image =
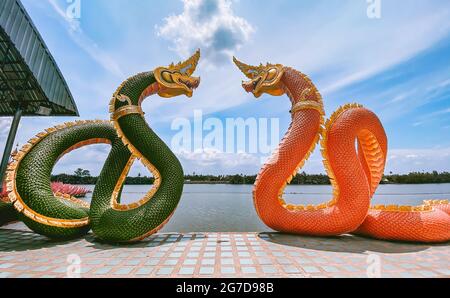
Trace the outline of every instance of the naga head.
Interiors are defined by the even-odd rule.
[[[234,57],[233,56],[233,61],[237,66],[244,74],[244,75],[250,79],[250,81],[243,82],[242,85],[246,92],[251,92],[257,99],[264,93],[266,93],[275,96],[280,96],[284,94],[283,84],[281,80],[283,76],[284,72],[284,67],[279,64],[271,64],[267,63],[266,65],[254,66],[248,65],[241,62]]]
[[[177,64],[172,64],[167,67],[159,67],[154,70],[154,75],[159,87],[158,95],[165,98],[169,98],[181,95],[185,95],[192,98],[194,88],[195,89],[200,85],[200,78],[192,76],[198,64],[200,57],[200,50],[197,50],[194,55],[185,61]]]

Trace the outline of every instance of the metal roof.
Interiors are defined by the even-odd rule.
[[[41,106],[52,109],[50,116],[78,116],[78,110],[66,82],[43,40],[25,9],[19,0],[0,0],[0,116],[8,116],[13,115],[19,104],[23,111],[23,116],[39,115],[38,110]]]

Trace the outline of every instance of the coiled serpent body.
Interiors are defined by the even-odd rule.
[[[147,97],[157,93],[164,97],[171,97],[183,94],[190,96],[199,83],[199,79],[191,77],[200,56],[199,52],[185,62],[136,75],[127,80],[117,89],[110,103],[111,121],[78,121],[61,125],[48,129],[29,141],[13,158],[7,173],[7,190],[11,204],[1,203],[0,208],[0,215],[4,223],[16,218],[24,222],[31,230],[54,239],[64,239],[78,237],[85,234],[91,229],[98,238],[111,242],[131,242],[143,239],[159,230],[170,218],[177,206],[183,190],[184,176],[180,162],[169,148],[146,123],[141,107],[142,101]],[[87,145],[100,143],[111,144],[111,150],[101,172],[94,190],[91,205],[72,197],[53,194],[50,185],[50,178],[53,167],[62,156],[73,150]],[[136,159],[140,160],[151,172],[156,180],[152,188],[140,201],[127,205],[120,204],[120,198],[125,178]],[[12,205],[17,212],[13,212]]]

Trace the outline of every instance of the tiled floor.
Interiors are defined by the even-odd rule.
[[[432,245],[384,242],[347,235],[333,238],[320,238],[293,236],[274,233],[195,233],[181,234],[177,233],[157,234],[137,244],[117,246],[97,242],[91,234],[80,240],[60,242],[53,242],[28,230],[20,223],[0,228],[0,277],[65,277],[69,276],[94,277],[374,277],[450,277],[450,244]]]

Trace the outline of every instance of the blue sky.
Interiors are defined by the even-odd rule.
[[[81,14],[79,19],[70,19],[65,11],[70,4],[65,0],[22,0],[64,75],[76,100],[82,119],[108,119],[107,106],[112,93],[121,82],[131,75],[186,58],[196,48],[202,48],[203,59],[196,73],[202,77],[202,83],[192,99],[181,97],[169,100],[153,97],[143,104],[148,122],[169,145],[176,132],[170,128],[174,118],[181,117],[193,120],[193,110],[202,110],[204,117],[216,117],[224,122],[226,118],[278,118],[280,122],[280,139],[290,123],[288,98],[264,96],[258,101],[243,91],[239,84],[243,77],[230,62],[230,56],[235,55],[247,63],[257,64],[269,61],[293,67],[309,75],[322,92],[328,116],[339,106],[348,102],[359,102],[374,111],[382,121],[389,138],[389,151],[387,171],[402,173],[411,171],[450,170],[450,3],[446,0],[411,0],[405,5],[403,1],[381,0],[381,19],[367,18],[367,0],[277,1],[243,0],[237,1],[220,0],[164,1],[81,0]],[[185,152],[178,154],[187,173],[257,173],[260,166],[260,156],[243,152],[231,154],[208,150],[202,152]],[[71,172],[80,166],[98,174],[109,150],[108,146],[97,145],[78,150],[63,158],[57,166],[54,172]],[[38,132],[48,127],[74,118],[27,118],[22,121],[17,141],[21,144]],[[323,172],[320,155],[315,153],[304,168],[311,173]],[[6,118],[0,120],[0,137],[2,145],[6,139],[9,122]],[[146,172],[138,164],[131,173]]]

